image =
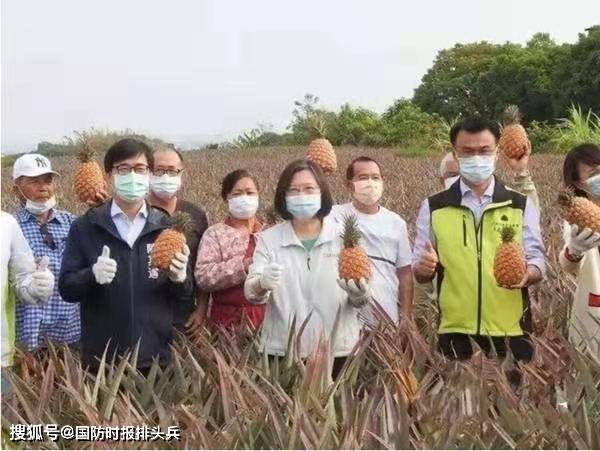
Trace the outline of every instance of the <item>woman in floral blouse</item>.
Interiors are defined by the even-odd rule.
[[[221,193],[223,200],[228,203],[229,215],[225,221],[213,225],[206,230],[200,243],[195,271],[195,278],[200,288],[211,294],[212,300],[209,322],[218,329],[238,329],[246,319],[252,327],[259,328],[263,320],[265,305],[250,304],[245,297],[243,288],[248,269],[251,264],[256,242],[255,235],[261,230],[262,226],[255,216],[259,202],[257,181],[246,171],[241,169],[229,173],[223,180]]]

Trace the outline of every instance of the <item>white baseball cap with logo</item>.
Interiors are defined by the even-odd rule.
[[[15,180],[22,176],[31,177],[35,177],[47,174],[52,174],[59,175],[57,172],[53,171],[50,160],[46,157],[40,154],[34,153],[29,153],[21,156],[14,162],[13,169],[13,180]]]

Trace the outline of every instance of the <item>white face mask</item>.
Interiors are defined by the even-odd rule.
[[[451,177],[444,179],[444,185],[446,189],[448,189],[461,177],[459,176],[455,176]]]
[[[173,176],[166,174],[159,176],[151,175],[150,180],[150,190],[158,197],[162,199],[169,199],[173,197],[181,187],[182,180],[181,179],[181,175]]]
[[[53,196],[44,202],[36,202],[29,199],[26,199],[25,209],[34,216],[38,216],[43,214],[55,207],[56,203],[56,198]]]
[[[479,155],[475,156],[458,158],[460,175],[469,182],[477,184],[483,182],[491,177],[495,169],[496,155]]]
[[[353,197],[360,202],[365,205],[371,206],[376,204],[381,198],[383,193],[383,184],[382,180],[377,180],[369,179],[367,180],[361,180],[353,182],[355,191],[354,190]]]
[[[229,214],[230,212],[231,216],[237,219],[250,219],[254,217],[258,208],[259,204],[259,200],[258,196],[244,195],[233,197],[228,200]]]

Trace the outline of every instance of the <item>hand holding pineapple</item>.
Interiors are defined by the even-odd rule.
[[[190,250],[186,243],[183,248],[182,252],[177,252],[171,261],[168,272],[168,276],[171,281],[178,283],[184,282],[187,277],[187,267],[189,260]]]
[[[162,231],[157,238],[152,248],[151,256],[152,264],[161,270],[167,271],[169,279],[175,282],[184,282],[187,276],[187,266],[189,259],[190,250],[186,243],[185,233],[189,231],[192,226],[193,221],[191,217],[188,213],[177,213],[169,219],[171,227]]]
[[[356,308],[361,308],[368,304],[372,299],[369,281],[364,278],[362,278],[357,281],[351,279],[351,280],[338,279],[338,284],[347,294],[349,303]]]
[[[340,255],[338,268],[340,279],[338,279],[338,285],[347,293],[349,303],[357,308],[364,307],[371,299],[369,280],[371,277],[371,270],[369,258],[365,251],[359,244],[361,236],[356,217],[352,215],[349,215],[344,218],[344,228],[341,236],[344,246]]]
[[[600,247],[600,232],[594,232],[589,228],[582,228],[577,225],[571,225],[570,236],[567,246],[568,251],[571,256],[578,259],[582,258],[584,253],[591,249]]]

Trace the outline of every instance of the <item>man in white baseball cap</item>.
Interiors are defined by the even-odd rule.
[[[23,155],[16,160],[13,167],[14,192],[20,203],[14,215],[36,259],[46,257],[49,261],[48,267],[58,281],[66,239],[75,216],[69,212],[56,209],[56,180],[59,174],[53,170],[50,160],[41,154],[32,153]],[[16,336],[19,343],[30,351],[44,347],[46,340],[65,343],[77,343],[80,337],[79,305],[63,301],[56,286],[50,298],[44,306],[40,306],[23,303],[17,304],[16,315]]]

